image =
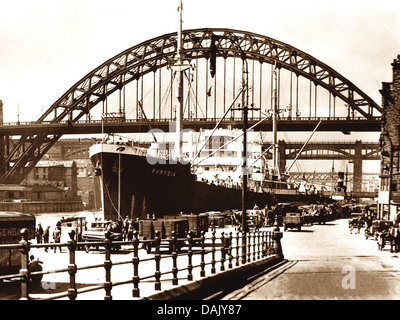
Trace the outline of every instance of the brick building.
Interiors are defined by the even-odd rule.
[[[400,55],[392,62],[393,80],[391,83],[383,82],[380,92],[382,96],[382,123],[380,139],[381,162],[379,195],[378,202],[378,217],[382,219],[387,219],[391,220],[395,219],[398,210],[400,210],[400,139],[399,135],[400,117]]]
[[[77,167],[75,161],[39,161],[31,172],[27,176],[22,183],[23,186],[27,187],[27,192],[26,197],[31,200],[45,200],[49,201],[60,200],[78,200],[77,193]]]

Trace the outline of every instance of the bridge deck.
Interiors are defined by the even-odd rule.
[[[124,133],[147,132],[152,128],[160,129],[169,133],[173,119],[163,119],[161,120],[141,120],[107,121],[96,120],[86,121],[79,121],[74,123],[67,121],[56,123],[45,122],[39,123],[30,122],[18,123],[8,123],[0,126],[0,134],[7,135],[37,134],[38,130],[42,130],[48,134],[85,134],[108,133]],[[278,131],[313,131],[317,125],[319,121],[322,121],[317,131],[330,131],[347,133],[354,132],[379,132],[381,129],[381,122],[380,117],[375,119],[355,118],[351,119],[344,117],[336,118],[293,118],[295,119],[283,118],[279,119],[278,124]],[[213,129],[220,119],[192,119],[183,121],[184,129],[192,129],[197,131],[200,129]],[[221,122],[220,127],[242,128],[242,120],[237,118],[226,120]],[[272,131],[272,120],[268,119],[263,121],[253,128],[255,131]],[[249,119],[249,127],[251,128],[262,119]]]

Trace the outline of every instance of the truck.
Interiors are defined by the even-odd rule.
[[[139,236],[141,240],[150,240],[144,243],[144,247],[147,253],[151,253],[151,249],[155,246],[153,242],[155,240],[157,231],[160,232],[160,241],[162,246],[167,246],[169,251],[172,252],[173,248],[172,240],[174,231],[175,237],[181,239],[187,237],[188,225],[188,219],[180,216],[176,216],[178,217],[169,218],[149,219],[139,220]],[[185,240],[177,240],[176,244],[176,248],[178,252],[183,247]]]
[[[284,231],[285,231],[289,228],[293,229],[296,228],[300,231],[301,229],[302,224],[302,220],[301,213],[297,212],[287,212],[283,219]]]
[[[28,231],[28,239],[26,240],[34,239],[36,223],[35,216],[31,214],[15,212],[0,212],[0,275],[6,275],[18,273],[21,267],[21,256],[20,249],[2,249],[1,245],[18,244],[21,239],[21,229],[26,228]]]

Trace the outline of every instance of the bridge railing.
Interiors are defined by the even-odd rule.
[[[118,119],[112,118],[114,119],[93,120],[95,119],[79,120],[73,123],[76,124],[92,124],[115,123],[137,123],[143,122],[145,125],[149,120],[151,123],[156,122],[166,122],[175,121],[175,118],[148,118],[147,120],[143,119]],[[300,117],[294,116],[292,117],[280,117],[279,120],[282,121],[320,121],[346,121],[350,120],[355,121],[364,121],[367,119],[364,117],[339,117],[335,116],[329,117]],[[47,121],[47,120],[39,123],[35,121],[30,121],[6,122],[1,125],[5,126],[36,125],[67,124],[72,123],[68,120],[64,120],[56,123],[53,121]],[[184,117],[184,121],[201,122],[217,122],[221,119],[217,117],[197,118],[193,117],[185,118]],[[227,117],[223,120],[228,121],[243,121],[242,116],[236,116],[232,117]],[[249,116],[249,121],[259,121],[265,118],[264,117],[256,116]],[[373,119],[378,121],[382,120],[380,116]]]
[[[236,268],[240,266],[276,254],[282,256],[280,240],[282,233],[271,231],[237,232],[221,233],[217,236],[215,230],[211,233],[211,237],[206,237],[203,231],[197,238],[190,231],[186,238],[178,238],[173,235],[169,241],[160,238],[160,232],[156,231],[154,240],[140,240],[136,231],[132,241],[113,241],[111,234],[106,234],[106,241],[82,242],[75,241],[75,231],[69,233],[70,239],[67,243],[33,244],[27,239],[28,233],[25,228],[21,232],[22,239],[19,244],[11,245],[0,245],[0,252],[5,249],[20,250],[21,269],[18,274],[0,276],[0,281],[15,279],[20,280],[20,299],[48,300],[66,298],[74,301],[78,295],[93,291],[104,290],[104,300],[112,300],[112,288],[124,285],[132,285],[132,298],[140,298],[140,287],[145,284],[148,288],[149,283],[154,285],[153,292],[161,291],[166,282],[176,287],[183,276],[178,277],[178,273],[186,272],[186,280],[190,282],[194,279],[194,269],[198,270],[197,278],[205,278],[208,272],[213,275],[220,271]],[[55,249],[64,247],[68,248],[69,262],[64,268],[51,270],[36,270],[30,266],[31,248]],[[69,277],[68,290],[54,294],[51,290],[40,290],[40,297],[31,294],[37,292],[38,281],[49,286],[48,281],[42,282],[42,276],[49,274],[54,275],[58,273],[68,273]],[[104,262],[85,266],[77,266],[76,259],[76,252],[81,249],[89,250],[89,247],[104,247]],[[77,288],[77,273],[91,269],[103,269],[105,282],[95,282],[92,286]],[[129,277],[113,281],[111,268],[119,265],[129,265],[132,269]],[[111,261],[121,247],[131,253],[131,258],[123,261]],[[168,251],[162,251],[167,245]],[[145,250],[147,251],[147,255],[143,256]],[[150,254],[153,249],[155,254]]]

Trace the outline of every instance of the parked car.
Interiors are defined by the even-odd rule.
[[[111,231],[111,239],[114,241],[122,241],[122,224],[118,222],[108,221],[97,221],[99,220],[89,223],[88,228],[82,232],[82,242],[85,242],[85,249],[88,253],[93,246],[96,250],[100,246],[95,242],[101,242],[106,240],[106,233]],[[115,249],[119,249],[120,247],[119,245],[115,245],[111,248]]]

